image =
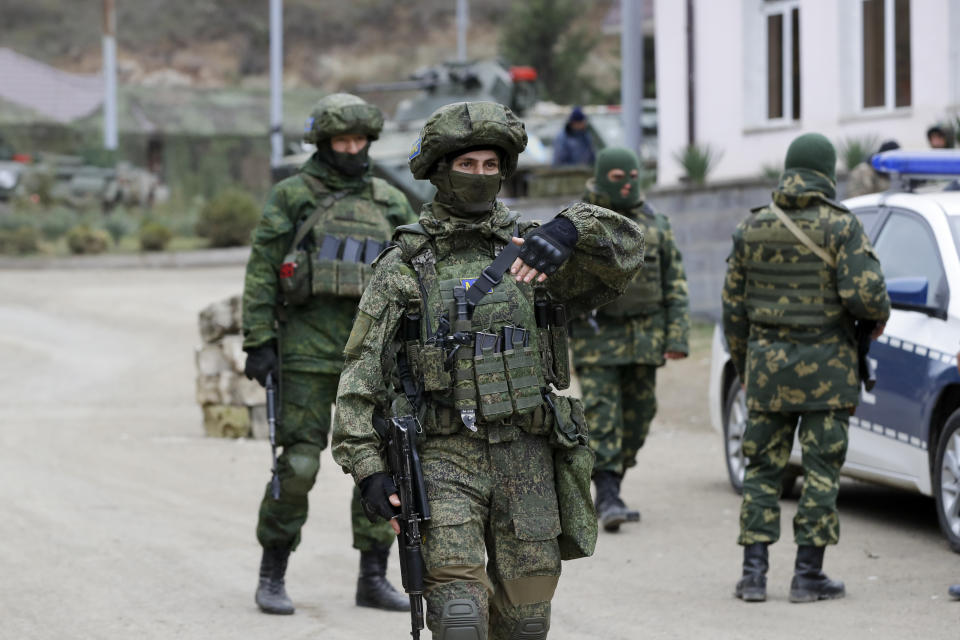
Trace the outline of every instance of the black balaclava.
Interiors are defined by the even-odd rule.
[[[369,150],[370,146],[369,138],[366,145],[356,153],[337,152],[333,150],[330,139],[323,140],[318,144],[317,155],[324,163],[348,177],[355,178],[364,175],[369,168]]]

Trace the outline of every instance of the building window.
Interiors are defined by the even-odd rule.
[[[905,107],[911,105],[911,85],[910,18],[910,0],[862,0],[862,58],[863,62],[862,95],[863,109]]]
[[[766,116],[768,120],[781,120],[785,119],[800,120],[800,61],[799,10],[795,2],[769,1],[765,3],[766,23],[766,79],[767,99]]]

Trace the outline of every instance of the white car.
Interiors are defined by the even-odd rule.
[[[888,192],[861,196],[843,202],[859,217],[880,258],[893,308],[884,334],[872,345],[868,356],[876,370],[877,384],[869,393],[862,389],[860,406],[850,420],[849,447],[842,475],[935,496],[940,526],[954,551],[960,552],[960,373],[957,354],[960,347],[960,190],[943,190],[940,183],[934,192],[928,184],[913,192]],[[745,396],[725,344],[721,327],[716,326],[713,341],[709,396],[711,423],[724,436],[727,467],[731,484],[740,493],[746,461],[741,447],[747,419]],[[920,163],[922,176],[960,175],[960,152],[889,152],[875,157],[873,165],[910,180],[907,175],[912,169],[914,185],[920,180],[915,165]],[[800,448],[795,440],[784,484],[788,492],[801,472]],[[949,188],[957,189],[956,180]]]

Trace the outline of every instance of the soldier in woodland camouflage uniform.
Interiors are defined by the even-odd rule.
[[[590,427],[590,443],[596,454],[594,481],[596,488],[596,511],[606,531],[616,531],[623,522],[640,520],[640,512],[627,509],[620,497],[620,484],[626,470],[636,465],[637,452],[643,445],[657,408],[655,389],[656,370],[668,359],[685,358],[688,352],[689,310],[687,284],[682,261],[668,219],[645,202],[639,188],[639,160],[634,152],[624,148],[606,148],[598,155],[594,179],[589,181],[584,201],[611,209],[639,224],[644,231],[645,245],[644,268],[620,298],[575,321],[572,328],[573,356],[583,395],[585,416]]]
[[[878,193],[889,190],[891,182],[889,175],[874,169],[871,163],[872,157],[854,167],[849,174],[846,187],[846,197],[850,198],[866,194]],[[893,140],[887,140],[879,148],[877,153],[899,149],[899,144]]]
[[[844,583],[831,580],[821,571],[825,546],[839,541],[839,522],[836,508],[839,474],[847,450],[849,416],[858,403],[860,384],[853,322],[858,319],[878,322],[873,338],[878,337],[888,316],[890,304],[878,259],[857,218],[835,200],[835,150],[828,140],[817,133],[798,136],[787,152],[784,172],[770,205],[759,208],[735,230],[723,294],[723,325],[733,364],[745,384],[749,416],[742,447],[748,460],[743,489],[739,543],[744,546],[743,578],[737,583],[735,595],[747,601],[763,601],[766,596],[767,546],[780,538],[778,496],[798,421],[805,479],[793,528],[798,548],[790,600],[801,603],[844,596]],[[778,209],[803,232],[814,249],[809,247],[778,218]]]
[[[389,240],[395,226],[413,221],[413,211],[401,192],[369,173],[368,144],[377,138],[384,121],[379,109],[349,94],[332,94],[315,105],[304,138],[318,149],[296,174],[273,187],[254,237],[246,274],[243,304],[244,349],[248,352],[246,374],[264,384],[268,372],[280,380],[281,397],[277,444],[283,448],[278,463],[281,490],[278,501],[271,497],[269,483],[260,508],[257,536],[263,550],[256,600],[263,612],[291,614],[295,610],[284,589],[284,575],[289,553],[297,547],[308,510],[308,494],[316,479],[321,451],[327,446],[331,411],[342,366],[342,355],[363,286],[373,271],[368,264]],[[385,523],[373,525],[364,517],[355,491],[351,511],[355,547],[361,554],[356,604],[395,610],[408,610],[409,602],[384,579],[388,554],[394,535]]]
[[[560,560],[590,554],[597,524],[589,496],[590,454],[580,402],[550,393],[549,383],[563,389],[569,382],[564,306],[572,313],[587,311],[621,294],[642,263],[643,232],[629,219],[589,204],[576,204],[542,226],[524,222],[496,199],[503,179],[511,175],[527,139],[523,125],[508,108],[493,103],[477,102],[442,106],[427,121],[409,159],[415,178],[429,178],[438,189],[437,197],[422,209],[419,224],[397,229],[396,246],[381,257],[365,294],[346,350],[347,362],[339,386],[333,441],[334,458],[358,482],[369,507],[385,518],[394,518],[399,501],[380,449],[380,438],[372,426],[374,415],[392,411],[385,401],[395,352],[404,354],[420,387],[421,458],[432,517],[425,525],[423,539],[426,579],[427,623],[436,638],[444,640],[539,640],[547,637],[551,601],[560,573]],[[555,477],[568,454],[555,459],[554,451],[575,452],[580,459],[582,500],[594,536],[589,548],[571,556],[565,549],[566,521]],[[511,240],[523,249],[501,281],[479,277]],[[449,323],[465,340],[456,350],[437,339]],[[462,311],[465,292],[486,292],[470,315]],[[414,411],[401,396],[400,416]]]

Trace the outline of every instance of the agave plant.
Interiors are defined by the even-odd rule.
[[[879,137],[873,133],[860,136],[849,136],[838,141],[837,146],[840,158],[847,170],[850,171],[859,164],[868,160],[875,153],[879,146]]]
[[[716,149],[707,144],[695,143],[687,146],[674,153],[674,158],[684,168],[686,180],[694,184],[701,185],[705,183],[707,175],[716,165],[722,157],[722,151]]]

